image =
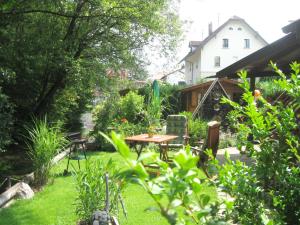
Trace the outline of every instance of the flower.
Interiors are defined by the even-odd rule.
[[[126,118],[122,118],[121,121],[123,123],[128,123],[128,120]]]

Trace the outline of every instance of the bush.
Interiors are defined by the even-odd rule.
[[[112,130],[116,130],[117,132],[121,133],[126,136],[136,134],[147,131],[145,114],[145,110],[144,97],[135,92],[131,91],[123,97],[120,97],[119,94],[113,94],[96,106],[93,112],[93,117],[95,124],[93,134],[101,148],[111,148],[109,143],[99,134],[99,130],[104,133],[108,133]]]
[[[179,114],[187,116],[188,122],[188,131],[190,139],[189,143],[190,143],[191,146],[196,146],[198,141],[206,138],[207,132],[207,121],[199,118],[192,119],[192,113],[190,112],[182,112]]]
[[[144,102],[144,97],[140,95],[139,96],[136,92],[130,91],[128,94],[121,98],[118,104],[119,104],[119,111],[118,115],[116,115],[118,119],[122,119],[123,118],[127,120],[128,122],[133,123],[139,123],[142,119],[143,121],[144,107],[145,107]]]
[[[50,176],[51,162],[54,156],[65,146],[66,146],[67,142],[62,133],[59,126],[55,126],[51,127],[48,124],[46,119],[43,120],[35,121],[34,120],[32,128],[27,128],[29,136],[29,142],[28,146],[29,150],[29,155],[33,163],[34,172],[35,176],[35,180],[34,181],[35,185],[40,186],[46,184]]]
[[[227,178],[232,180],[226,183],[237,185],[227,185],[230,191],[236,198],[235,207],[238,218],[243,218],[242,224],[252,224],[252,219],[260,215],[261,219],[255,224],[300,224],[300,150],[299,119],[296,112],[299,111],[300,99],[300,94],[299,90],[300,82],[299,78],[300,64],[292,63],[291,68],[292,73],[289,78],[284,74],[273,64],[273,68],[280,78],[274,82],[284,90],[291,100],[290,104],[286,103],[277,102],[273,105],[269,104],[263,96],[255,100],[250,89],[250,85],[247,80],[247,72],[239,73],[243,82],[240,86],[244,89],[243,100],[245,104],[243,106],[223,98],[223,102],[231,105],[235,109],[230,114],[231,123],[238,132],[238,138],[239,146],[246,146],[246,153],[250,155],[254,162],[251,170],[240,177],[240,181],[236,182],[230,170],[225,173]],[[241,171],[241,169],[235,166],[232,170]],[[254,143],[259,143],[259,150],[256,148]],[[252,185],[248,186],[250,180]],[[248,197],[253,200],[248,201]]]
[[[166,84],[168,83],[161,83],[160,81],[159,85],[160,93],[161,105],[163,105],[162,112],[162,119],[166,119],[168,115],[177,114],[181,111],[182,111],[181,97],[180,86],[176,85]],[[152,91],[152,86],[149,84],[139,90],[139,94],[144,95],[145,99],[149,99],[151,95]],[[149,102],[145,102],[146,104]]]
[[[258,82],[257,87],[257,88],[261,89],[262,95],[265,97],[263,98],[274,100],[285,90],[283,89],[277,84],[275,79],[271,80],[271,79],[268,80],[266,80]]]
[[[114,163],[110,160],[106,164],[99,160],[95,161],[86,161],[86,166],[85,170],[81,170],[76,173],[76,186],[78,195],[76,199],[76,214],[82,219],[87,222],[91,219],[92,213],[96,210],[105,210],[106,191],[105,174],[108,173],[109,175],[109,188],[110,210],[110,215],[117,215],[118,203],[118,198],[121,191],[123,187],[120,181],[117,176],[118,171],[116,168]]]
[[[13,106],[6,95],[2,93],[1,88],[0,91],[0,122],[1,120],[0,127],[0,152],[5,150],[5,147],[10,144],[11,144],[12,140],[11,138],[12,132],[12,127],[14,122],[13,115]]]

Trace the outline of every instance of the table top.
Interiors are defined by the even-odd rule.
[[[149,137],[148,134],[139,134],[141,135],[137,135],[128,137],[125,138],[125,141],[134,142],[143,142],[162,143],[170,141],[175,139],[179,136],[171,135],[160,135],[162,134],[157,135],[153,135],[153,137]]]

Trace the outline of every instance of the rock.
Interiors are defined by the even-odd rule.
[[[93,225],[109,225],[110,221],[110,217],[106,211],[101,211],[97,210],[93,213],[92,218]]]
[[[24,183],[25,182],[20,182],[19,188],[16,194],[16,198],[24,199],[28,199],[33,198],[34,194],[34,193],[28,184]]]
[[[23,177],[22,181],[28,184],[32,183],[34,180],[34,172],[27,174]]]

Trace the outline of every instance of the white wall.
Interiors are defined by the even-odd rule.
[[[222,69],[239,60],[252,53],[265,46],[265,43],[261,39],[257,38],[255,33],[254,33],[243,23],[239,21],[230,21],[227,25],[200,50],[199,49],[191,56],[187,58],[186,63],[186,82],[191,85],[191,73],[189,65],[189,61],[192,61],[194,63],[194,67],[193,71],[194,75],[193,83],[208,76],[215,75],[216,72]],[[215,61],[215,56],[220,56],[220,67],[215,67],[214,63]],[[229,40],[229,48],[223,48],[223,39],[225,38]],[[250,48],[245,48],[244,39],[250,39]],[[231,26],[234,30],[228,30]],[[239,27],[243,30],[238,30]],[[198,68],[195,67],[198,63]]]
[[[201,51],[197,50],[192,56],[188,57],[185,61],[185,80],[187,84],[191,84],[196,82],[197,80],[198,74],[200,73],[201,69],[201,60],[200,62],[201,56]]]

